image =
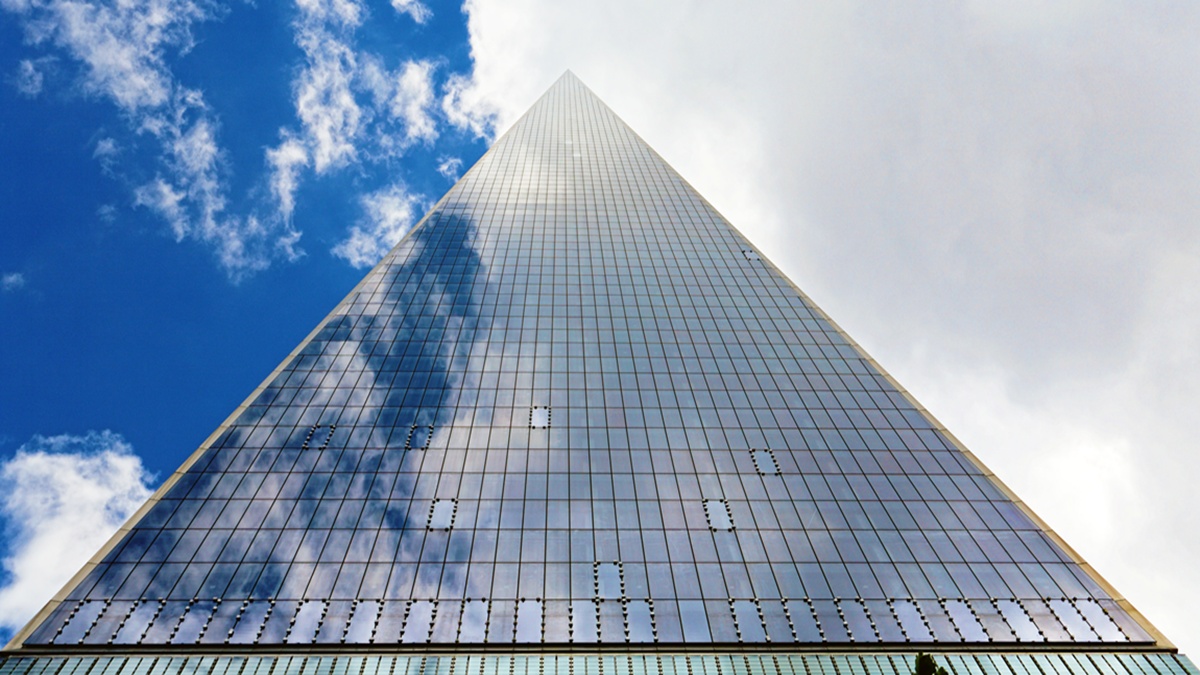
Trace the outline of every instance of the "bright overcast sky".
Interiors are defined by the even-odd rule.
[[[183,460],[507,125],[568,67],[575,72],[1185,652],[1200,653],[1200,588],[1192,571],[1200,550],[1193,415],[1200,409],[1200,189],[1200,6],[1194,3],[1020,2],[829,3],[483,0],[443,5],[407,0],[302,0],[287,4],[199,0],[0,0],[0,458],[9,536],[0,591],[0,631],[17,626],[54,591],[58,545],[115,525],[139,498]]]

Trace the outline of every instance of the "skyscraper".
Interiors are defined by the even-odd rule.
[[[568,72],[543,96],[184,464],[126,526],[9,645],[0,674],[366,673],[909,673],[919,649],[953,673],[1194,673],[1195,668],[623,123]]]

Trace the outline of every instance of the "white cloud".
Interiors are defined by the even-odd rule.
[[[166,126],[170,135],[168,163],[171,178],[169,182],[160,176],[138,191],[138,203],[151,207],[170,223],[177,239],[191,238],[205,243],[214,249],[221,265],[235,281],[269,266],[273,253],[280,252],[289,260],[295,259],[297,252],[294,247],[300,235],[285,223],[265,222],[254,215],[239,216],[226,214],[226,191],[222,175],[223,153],[216,144],[214,124],[206,117],[202,117],[185,129],[177,124]],[[190,212],[184,211],[185,203],[193,206]]]
[[[362,197],[360,202],[364,212],[362,220],[351,228],[349,236],[332,249],[333,254],[346,260],[353,266],[358,268],[374,266],[405,235],[415,222],[421,202],[421,196],[409,193],[404,185],[396,184]]]
[[[433,82],[434,64],[428,61],[414,60],[405,61],[396,71],[389,71],[379,58],[369,54],[360,54],[360,65],[357,80],[361,90],[369,95],[372,101],[370,108],[374,123],[370,131],[373,159],[401,155],[416,142],[433,142],[438,136],[437,123],[433,116],[436,102]]]
[[[96,0],[6,0],[2,7],[20,16],[28,43],[44,49],[57,48],[81,67],[81,87],[90,95],[111,101],[127,120],[134,131],[159,145],[161,169],[157,177],[134,188],[134,204],[147,207],[165,220],[178,240],[191,239],[213,248],[221,265],[234,280],[267,266],[282,243],[297,237],[286,221],[263,222],[253,216],[233,216],[225,213],[228,188],[217,138],[217,124],[201,93],[179,84],[167,63],[169,55],[186,53],[194,44],[193,26],[222,16],[221,6],[201,0],[133,0],[113,4]],[[116,141],[106,137],[98,143],[94,154],[106,172],[116,173]],[[20,65],[28,94],[42,87],[43,81],[32,60]]]
[[[181,205],[184,195],[163,179],[159,178],[151,182],[138,187],[135,191],[135,205],[149,208],[157,213],[166,220],[171,227],[177,239],[182,239],[190,227],[184,210]]]
[[[111,137],[105,137],[98,140],[93,151],[93,158],[97,160],[105,173],[109,175],[115,175],[117,170],[118,160],[122,152],[122,149],[117,140]]]
[[[299,129],[281,128],[282,142],[265,154],[270,173],[269,183],[281,220],[289,221],[295,207],[295,194],[302,182],[305,168],[318,175],[327,174],[361,163],[373,163],[399,157],[416,142],[431,142],[439,136],[434,114],[437,101],[433,81],[435,66],[429,61],[407,60],[394,70],[388,68],[380,56],[358,48],[355,33],[366,17],[366,9],[355,1],[297,0],[297,16],[293,23],[296,44],[304,51],[306,63],[293,82],[294,102]],[[347,243],[339,248],[348,259],[361,260],[361,256],[348,254],[350,250],[372,251],[372,235],[356,227]],[[421,22],[429,12],[419,3],[400,3],[396,8]]]
[[[0,278],[0,289],[6,292],[10,292],[18,290],[22,288],[26,285],[27,281],[24,275],[19,272],[4,273]]]
[[[64,0],[32,1],[25,12],[28,18],[27,33],[35,42],[44,40],[56,43],[86,67],[84,87],[92,93],[111,99],[125,112],[134,113],[142,109],[161,106],[169,102],[174,86],[173,79],[164,62],[164,50],[171,49],[186,51],[192,45],[191,24],[212,18],[212,12],[202,4],[188,0],[146,0],[108,5],[97,2],[68,2]]]
[[[98,139],[93,153],[93,157],[99,159],[109,158],[119,154],[120,150],[118,142],[114,138],[108,137]]]
[[[296,81],[296,111],[304,130],[304,136],[311,150],[314,168],[318,174],[344,166],[356,158],[357,152],[354,141],[360,130],[362,114],[351,88],[357,62],[355,52],[346,44],[321,26],[306,26],[300,30],[297,39],[309,62]]]
[[[305,147],[299,140],[286,133],[284,139],[276,148],[267,150],[267,162],[271,170],[270,179],[271,191],[277,202],[280,214],[286,219],[290,219],[295,208],[295,193],[298,187],[300,170],[309,164],[309,157]]]
[[[391,0],[391,4],[396,11],[402,14],[408,14],[417,24],[424,24],[432,17],[432,13],[429,8],[418,0]]]
[[[491,95],[476,80],[456,73],[450,77],[445,84],[441,107],[448,121],[457,128],[470,131],[478,138],[492,138],[499,127],[500,112],[498,98]]]
[[[24,59],[19,62],[17,72],[14,78],[14,83],[18,92],[27,97],[35,97],[41,93],[44,85],[44,75],[40,66],[40,60],[36,61],[28,59]]]
[[[300,124],[300,131],[282,128],[280,144],[265,151],[269,173],[268,182],[276,204],[278,217],[284,222],[290,222],[295,208],[295,195],[300,186],[302,169],[310,167],[319,175],[344,167],[359,159],[356,143],[361,132],[364,116],[353,89],[356,76],[362,69],[359,64],[360,57],[351,45],[354,30],[362,21],[366,9],[352,0],[296,0],[297,16],[293,22],[294,39],[305,55],[305,66],[299,71],[292,84],[296,116]]]
[[[1169,636],[1185,642],[1200,633],[1200,588],[1191,579],[1200,544],[1200,498],[1189,482],[1200,470],[1189,422],[1200,407],[1200,284],[1194,261],[1200,259],[1200,197],[1193,187],[1200,163],[1200,92],[1177,84],[1200,78],[1200,16],[1190,8],[1099,3],[954,3],[872,10],[827,3],[673,5],[625,0],[565,9],[550,0],[467,0],[474,71],[448,83],[442,109],[453,124],[484,136],[511,123],[565,68],[573,70],[923,401]]]
[[[434,102],[432,78],[433,65],[426,61],[407,61],[397,79],[394,95],[390,103],[390,112],[393,117],[403,121],[406,135],[408,141],[431,141],[437,138],[436,124],[431,115],[431,108]]]
[[[438,173],[452,182],[456,182],[459,179],[463,162],[459,157],[442,157],[437,168]]]
[[[17,630],[30,619],[150,496],[153,479],[124,439],[108,430],[79,436],[35,437],[19,449],[15,456],[0,465],[0,513],[5,523],[8,544],[2,560],[6,581],[0,589],[0,629]]]
[[[296,0],[296,5],[302,16],[301,22],[307,26],[326,25],[333,27],[354,28],[361,24],[366,13],[365,7],[356,0]]]

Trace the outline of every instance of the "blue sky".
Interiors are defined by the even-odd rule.
[[[280,3],[160,3],[180,18],[167,25],[161,38],[119,49],[63,19],[66,3],[7,3],[0,29],[0,67],[8,80],[0,90],[0,172],[0,203],[4,204],[0,268],[6,279],[0,365],[8,391],[0,415],[1,452],[9,453],[35,435],[115,428],[142,454],[149,470],[161,474],[172,469],[311,328],[410,224],[452,183],[437,168],[446,161],[472,163],[487,142],[447,121],[440,102],[448,79],[470,69],[464,16],[457,7],[391,6],[386,3],[346,4],[350,18],[309,14]],[[109,11],[107,29],[127,37],[149,29],[135,25],[142,19]],[[280,151],[291,153],[291,169],[271,165]]]
[[[1200,465],[1193,420],[1200,405],[1200,203],[1200,90],[1179,84],[1200,80],[1200,6],[1194,3],[938,0],[921,4],[786,2],[479,0],[448,4],[319,0],[254,5],[236,0],[0,0],[0,453],[8,531],[0,625],[17,625],[44,600],[62,546],[117,526],[122,509],[177,466],[342,296],[450,181],[566,68],[576,73],[1109,580],[1186,651],[1200,652],[1194,561],[1200,557]]]

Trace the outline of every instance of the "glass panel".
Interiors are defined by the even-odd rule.
[[[117,633],[114,639],[114,644],[135,644],[139,642],[150,623],[154,618],[161,606],[161,601],[143,601],[138,604]]]
[[[148,628],[142,642],[146,644],[166,644],[174,630],[187,611],[189,603],[185,601],[167,600],[163,605],[157,617]]]
[[[1015,601],[1009,600],[998,600],[996,604],[1006,622],[1020,641],[1040,642],[1045,640],[1021,605]]]
[[[338,644],[342,642],[348,626],[353,605],[353,601],[347,600],[333,600],[328,603],[318,631],[316,637],[316,643],[321,644]]]
[[[956,630],[950,618],[940,603],[932,600],[919,600],[915,601],[932,632],[936,641],[958,641],[962,639]]]
[[[433,502],[429,524],[429,529],[441,529],[448,530],[452,527],[455,513],[457,506],[457,500],[451,499],[440,499]]]
[[[596,596],[603,598],[619,598],[624,595],[621,574],[620,563],[604,563],[596,563]]]
[[[106,607],[104,601],[88,601],[82,603],[66,623],[62,631],[54,640],[54,644],[76,644],[81,643],[85,636]]]
[[[1067,628],[1051,610],[1047,603],[1041,600],[1023,600],[1021,603],[1028,614],[1047,641],[1055,642],[1062,641],[1070,641],[1072,637]],[[1076,639],[1084,640],[1082,636]]]
[[[291,644],[309,644],[314,642],[321,617],[327,603],[320,601],[310,600],[300,604],[290,631],[287,636],[286,641]]]
[[[122,623],[132,610],[134,603],[118,601],[112,603],[96,621],[92,629],[82,641],[86,644],[106,644],[112,639]]]
[[[382,603],[382,608],[376,628],[374,644],[394,644],[399,643],[406,613],[405,603],[397,600],[387,600]]]
[[[825,640],[831,642],[846,642],[850,641],[850,635],[835,602],[831,600],[813,600],[812,605]]]
[[[572,642],[587,643],[596,642],[599,636],[598,602],[576,600],[571,602],[570,608],[572,619],[571,623],[572,631]]]
[[[1090,628],[1096,631],[1103,641],[1124,641],[1125,637],[1119,629],[1097,603],[1086,600],[1075,600],[1074,605],[1087,621]]]
[[[542,602],[534,600],[525,600],[518,603],[516,622],[516,633],[515,638],[516,642],[540,642],[542,638]]]
[[[899,623],[888,602],[883,600],[866,600],[865,605],[880,639],[885,642],[904,642],[906,637]]]
[[[619,600],[607,599],[602,599],[598,602],[600,642],[626,642],[625,632],[626,628],[623,603]]]
[[[819,643],[824,641],[811,601],[801,600],[789,600],[784,603],[798,641],[809,643]]]
[[[218,604],[210,621],[200,638],[202,644],[222,644],[229,638],[233,627],[242,611],[244,602],[222,602]]]
[[[260,632],[263,628],[272,605],[265,601],[252,601],[246,606],[237,622],[229,639],[230,644],[252,644],[257,640]]]
[[[1066,601],[1066,599],[1053,599],[1046,603],[1066,628],[1072,638],[1081,643],[1090,643],[1100,638],[1088,623],[1075,607],[1075,603]]]
[[[703,601],[679,601],[679,607],[681,623],[683,630],[684,640],[688,642],[708,642],[711,638],[708,623]]]
[[[427,642],[430,635],[435,609],[434,603],[430,601],[415,601],[410,606],[405,621],[401,641],[406,643],[413,642]]]
[[[908,640],[914,642],[928,642],[934,639],[929,628],[917,607],[915,602],[903,600],[896,600],[891,606]]]
[[[715,530],[733,530],[733,525],[732,516],[729,510],[729,506],[725,500],[709,499],[711,500],[704,500],[704,507],[708,520],[709,526]]]
[[[377,601],[367,600],[354,602],[353,611],[345,636],[346,644],[365,644],[371,642],[381,603]]]
[[[758,473],[766,475],[778,475],[780,470],[773,453],[769,450],[752,450],[752,461]]]
[[[649,602],[642,600],[627,601],[626,607],[628,630],[628,638],[630,642],[655,642],[652,614]]]
[[[191,605],[175,632],[170,641],[173,644],[197,644],[199,639],[214,611],[215,607],[213,601],[200,601]]]
[[[972,642],[984,642],[988,641],[988,635],[984,630],[979,621],[973,614],[970,607],[965,601],[958,601],[952,600],[946,602],[944,606],[954,625],[965,641]]]
[[[747,642],[763,642],[766,638],[766,632],[756,603],[752,601],[740,600],[732,603],[732,605],[740,641]]]
[[[569,601],[561,600],[547,600],[544,608],[545,616],[545,630],[544,641],[548,643],[564,643],[569,642],[571,637],[570,630],[571,626]]]
[[[482,642],[486,635],[485,631],[488,615],[487,601],[468,601],[463,604],[461,624],[458,637],[459,642]]]
[[[852,639],[856,642],[872,642],[880,640],[864,605],[857,601],[843,600],[840,604],[842,613]]]

